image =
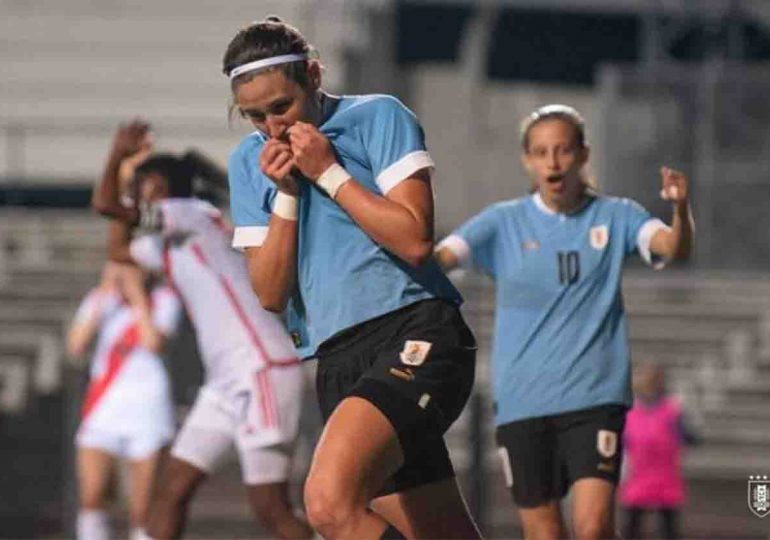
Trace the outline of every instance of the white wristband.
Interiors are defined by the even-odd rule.
[[[278,191],[274,200],[272,213],[286,220],[297,221],[298,217],[298,197],[284,193],[285,192]]]
[[[327,168],[319,177],[317,181],[317,185],[326,191],[333,200],[335,198],[338,191],[343,184],[353,177],[338,163],[334,163]]]

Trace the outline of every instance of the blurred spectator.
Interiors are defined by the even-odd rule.
[[[674,397],[667,395],[665,387],[665,373],[662,367],[651,364],[643,364],[634,375],[635,402],[627,417],[624,435],[626,473],[620,488],[620,499],[625,515],[624,537],[628,539],[639,538],[643,515],[648,512],[659,513],[659,537],[671,539],[680,537],[679,524],[679,512],[685,501],[685,487],[681,472],[681,457],[683,445],[695,444],[696,437],[686,424],[680,402]]]

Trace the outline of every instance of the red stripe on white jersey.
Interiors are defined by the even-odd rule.
[[[108,354],[107,367],[105,373],[100,377],[91,381],[88,388],[84,401],[82,409],[82,418],[85,419],[94,409],[116,378],[121,369],[124,365],[126,359],[139,342],[139,328],[137,324],[133,323],[126,328],[123,333],[115,342]]]

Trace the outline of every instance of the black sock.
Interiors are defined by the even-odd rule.
[[[380,536],[381,540],[405,540],[406,537],[401,534],[393,525],[389,525],[387,529],[383,533],[381,537]]]

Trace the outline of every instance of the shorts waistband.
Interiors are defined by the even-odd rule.
[[[355,325],[342,330],[326,340],[318,347],[316,355],[321,362],[327,357],[354,346],[371,335],[385,328],[390,324],[401,325],[401,318],[421,309],[434,306],[443,306],[451,309],[460,310],[455,304],[447,300],[438,298],[432,298],[418,301],[364,322]]]

